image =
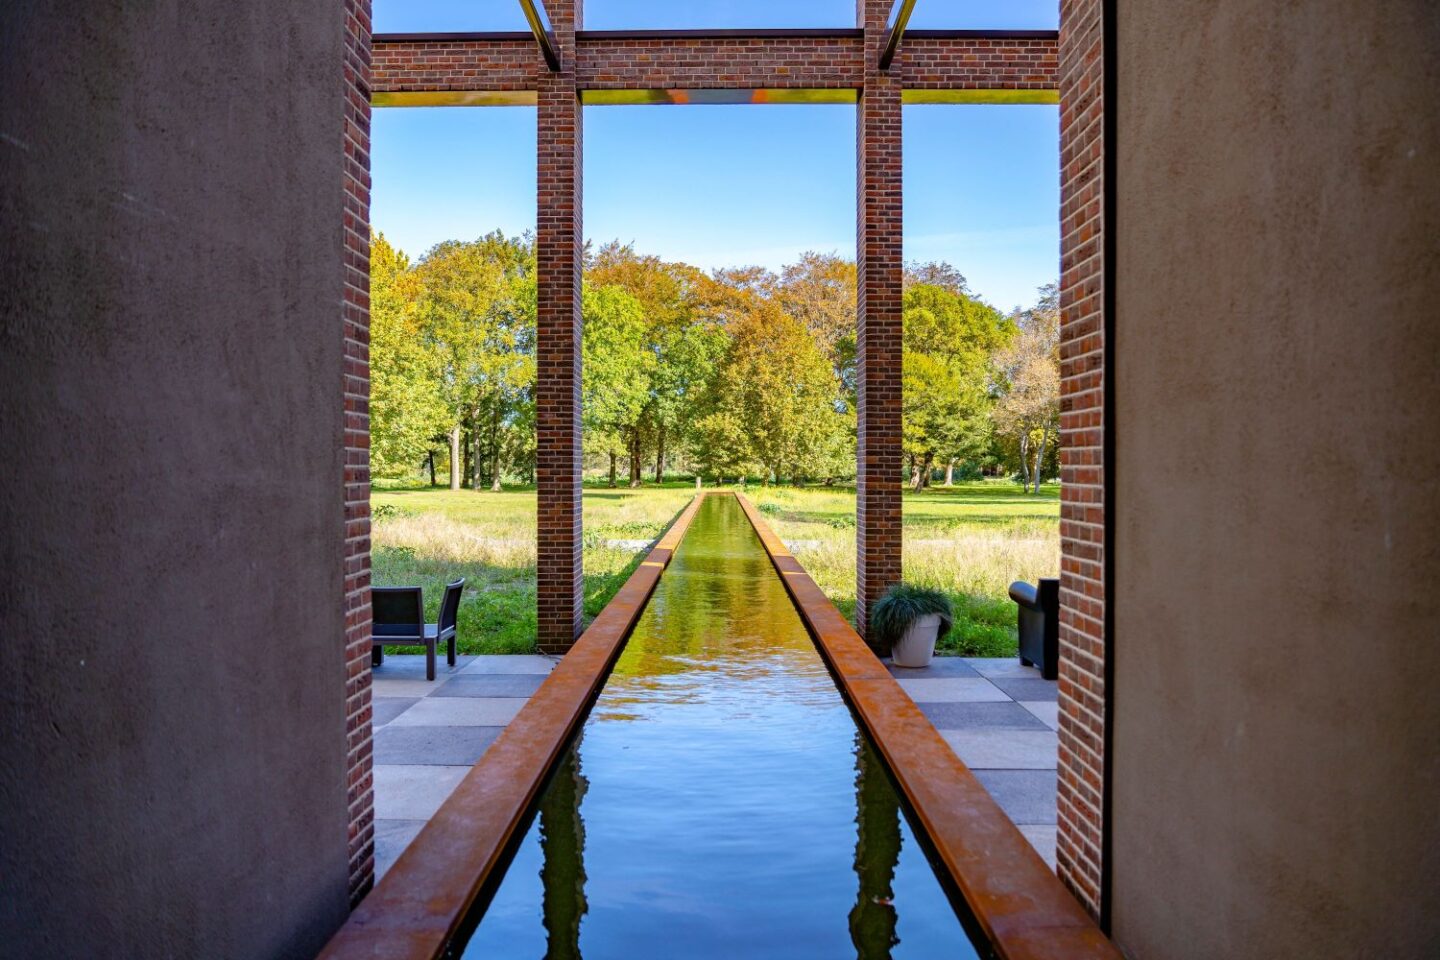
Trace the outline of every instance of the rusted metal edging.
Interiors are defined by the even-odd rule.
[[[1041,858],[776,535],[745,496],[736,494],[821,652],[834,673],[848,701],[890,769],[938,855],[997,955],[1006,960],[1121,959],[1119,952]]]
[[[430,960],[443,956],[492,873],[504,863],[506,851],[564,746],[583,720],[665,568],[671,560],[704,497],[695,496],[613,598],[389,870],[377,887],[364,899],[319,955],[322,960],[382,958],[389,960]]]

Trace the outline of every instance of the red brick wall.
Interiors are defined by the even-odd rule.
[[[855,36],[782,38],[614,39],[601,37],[579,40],[575,79],[582,89],[787,88],[860,88],[866,81],[865,41]],[[387,41],[375,44],[375,92],[490,90],[534,90],[546,72],[534,41],[529,40]],[[1054,39],[919,38],[905,41],[888,75],[915,89],[1055,89],[1058,81],[1058,45]]]
[[[1053,90],[1057,87],[1059,58],[1057,41],[1050,39],[1011,39],[906,37],[897,53],[891,72],[897,72],[905,88],[921,90],[985,89]]]
[[[867,634],[869,610],[885,589],[901,578],[901,307],[903,276],[901,85],[894,75],[880,72],[877,61],[885,43],[889,0],[857,0],[858,23],[865,31],[865,72],[857,116],[858,445],[857,500],[857,582],[856,627],[863,637]]]
[[[545,67],[534,38],[527,36],[520,40],[473,42],[436,41],[377,42],[374,46],[373,81],[375,92],[472,90],[477,89],[504,91],[536,89],[538,75]]]
[[[345,0],[347,27],[344,76],[346,107],[343,129],[346,251],[342,317],[346,364],[343,398],[345,414],[344,514],[345,534],[344,576],[346,709],[351,903],[358,902],[372,886],[374,869],[370,651],[371,643],[369,464],[369,268],[370,0]]]
[[[1062,437],[1060,705],[1057,860],[1059,875],[1094,914],[1100,911],[1101,896],[1105,670],[1104,625],[1103,381],[1102,226],[1102,0],[1063,0],[1061,9],[1060,64],[1061,166],[1061,311]]]
[[[582,113],[577,92],[574,33],[579,24],[581,0],[551,0],[547,5],[561,61],[560,72],[541,71],[538,94],[538,213],[537,226],[538,298],[537,332],[538,642],[543,652],[565,652],[579,634],[582,622],[581,391],[581,279],[583,248],[582,205]]]
[[[750,39],[738,38],[677,40],[657,39],[593,40],[582,42],[579,75],[582,87],[596,89],[837,87],[855,85],[862,71],[861,47],[856,40],[841,38]]]

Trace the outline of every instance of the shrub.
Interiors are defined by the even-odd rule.
[[[903,582],[890,587],[876,604],[871,613],[871,630],[882,645],[893,645],[917,619],[929,614],[939,614],[941,619],[937,642],[948,634],[953,621],[952,607],[948,597],[938,590],[918,587]]]

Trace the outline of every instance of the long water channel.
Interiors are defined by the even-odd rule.
[[[483,911],[461,954],[468,957],[634,960],[638,958],[960,958],[980,956],[906,816],[901,799],[876,753],[852,717],[752,526],[735,497],[711,495],[703,502],[576,739],[562,755],[504,877],[477,909]]]

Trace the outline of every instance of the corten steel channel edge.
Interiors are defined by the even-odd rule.
[[[891,771],[939,857],[997,955],[1008,960],[1121,959],[1121,955],[946,742],[744,496],[736,495],[849,703]]]
[[[444,956],[492,873],[503,865],[511,843],[560,754],[583,721],[619,653],[686,532],[704,497],[695,496],[607,605],[367,897],[358,906],[318,956],[324,960],[383,958],[390,960],[430,960]]]

